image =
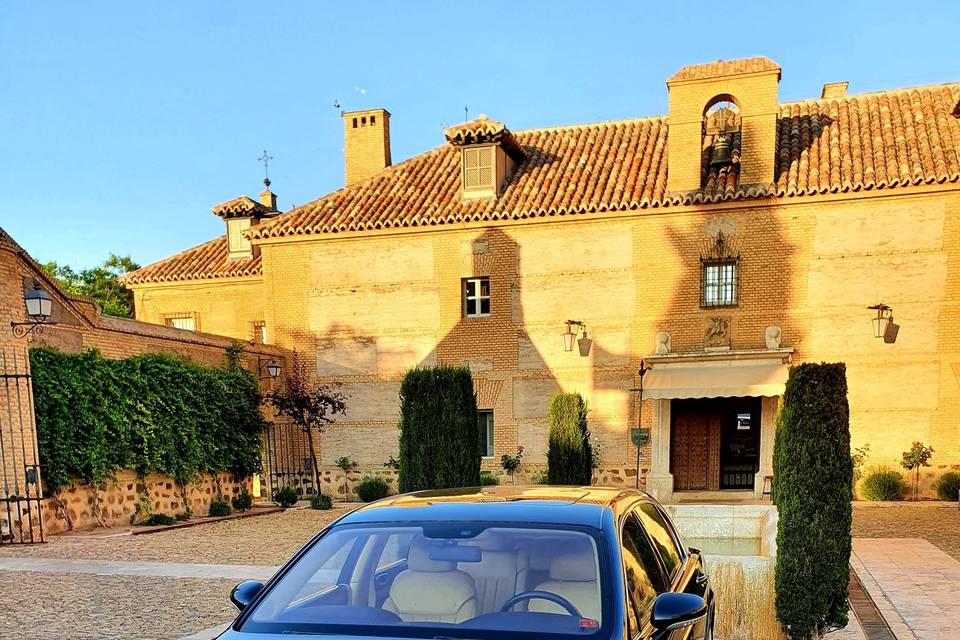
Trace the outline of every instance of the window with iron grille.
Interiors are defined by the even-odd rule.
[[[484,277],[482,278],[471,278],[463,280],[463,308],[465,317],[482,317],[490,315],[490,289],[489,278]]]
[[[494,439],[493,410],[481,410],[478,413],[482,457],[491,458],[494,456]]]
[[[481,189],[489,189],[494,187],[495,171],[495,156],[493,146],[465,148],[462,151],[463,173],[463,187],[465,191]]]
[[[701,307],[713,307],[736,306],[738,302],[738,259],[726,259],[722,260],[701,260]]]

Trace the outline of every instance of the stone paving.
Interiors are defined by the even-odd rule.
[[[960,562],[925,540],[914,538],[859,538],[854,540],[852,566],[898,640],[960,640],[960,600],[957,595],[960,590]]]

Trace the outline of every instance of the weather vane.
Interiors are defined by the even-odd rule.
[[[267,150],[264,150],[262,156],[257,159],[264,165],[265,177],[263,181],[268,190],[271,183],[268,172],[268,168],[269,162],[274,158],[268,154]]]

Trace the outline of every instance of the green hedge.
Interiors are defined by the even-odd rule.
[[[464,367],[437,367],[410,370],[401,384],[400,395],[399,492],[480,485],[481,446],[475,395],[469,369]]]
[[[791,367],[775,440],[773,495],[779,514],[775,587],[777,616],[787,636],[793,640],[818,638],[829,629],[846,626],[852,515],[852,461],[850,455],[849,413],[845,364],[807,364]]]
[[[592,481],[592,452],[587,422],[588,409],[584,400],[578,393],[559,393],[553,397],[548,408],[549,424],[548,463],[548,475],[549,485],[590,485]]]
[[[954,472],[949,472],[942,475],[937,481],[935,486],[939,499],[947,501],[958,501],[960,498],[960,473]]]
[[[39,449],[45,488],[54,493],[78,479],[88,484],[101,485],[123,469],[134,469],[138,474],[163,473],[184,484],[197,480],[200,474],[227,470],[243,478],[260,471],[261,436],[265,421],[260,411],[261,395],[253,374],[239,367],[211,368],[178,357],[155,354],[140,355],[118,360],[106,359],[94,350],[78,354],[65,354],[49,348],[30,349]]]

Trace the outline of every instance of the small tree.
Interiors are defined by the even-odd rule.
[[[590,485],[592,480],[593,462],[592,451],[587,423],[588,407],[579,393],[559,393],[553,397],[548,408],[549,422],[548,474],[549,484],[564,485]]]
[[[316,455],[315,434],[321,433],[326,425],[335,422],[331,415],[345,413],[346,406],[343,395],[332,386],[312,384],[309,380],[305,365],[296,352],[294,352],[288,376],[280,387],[269,392],[266,396],[267,401],[275,408],[277,417],[287,417],[307,434],[311,455]],[[320,482],[318,466],[315,462],[312,466],[315,485],[319,492]]]
[[[851,457],[845,364],[816,364],[808,363],[791,368],[777,430],[774,454],[774,500],[779,512],[775,587],[777,617],[790,640],[816,640],[831,629],[844,627],[848,621],[847,600],[851,544],[853,463]]]
[[[402,382],[400,391],[399,492],[480,485],[481,444],[475,395],[469,369],[462,367],[437,367],[409,371]]]
[[[913,499],[917,501],[918,497],[919,475],[921,467],[930,467],[929,460],[933,457],[934,449],[916,441],[912,443],[911,449],[902,453],[901,466],[909,471],[914,471],[914,484]]]

